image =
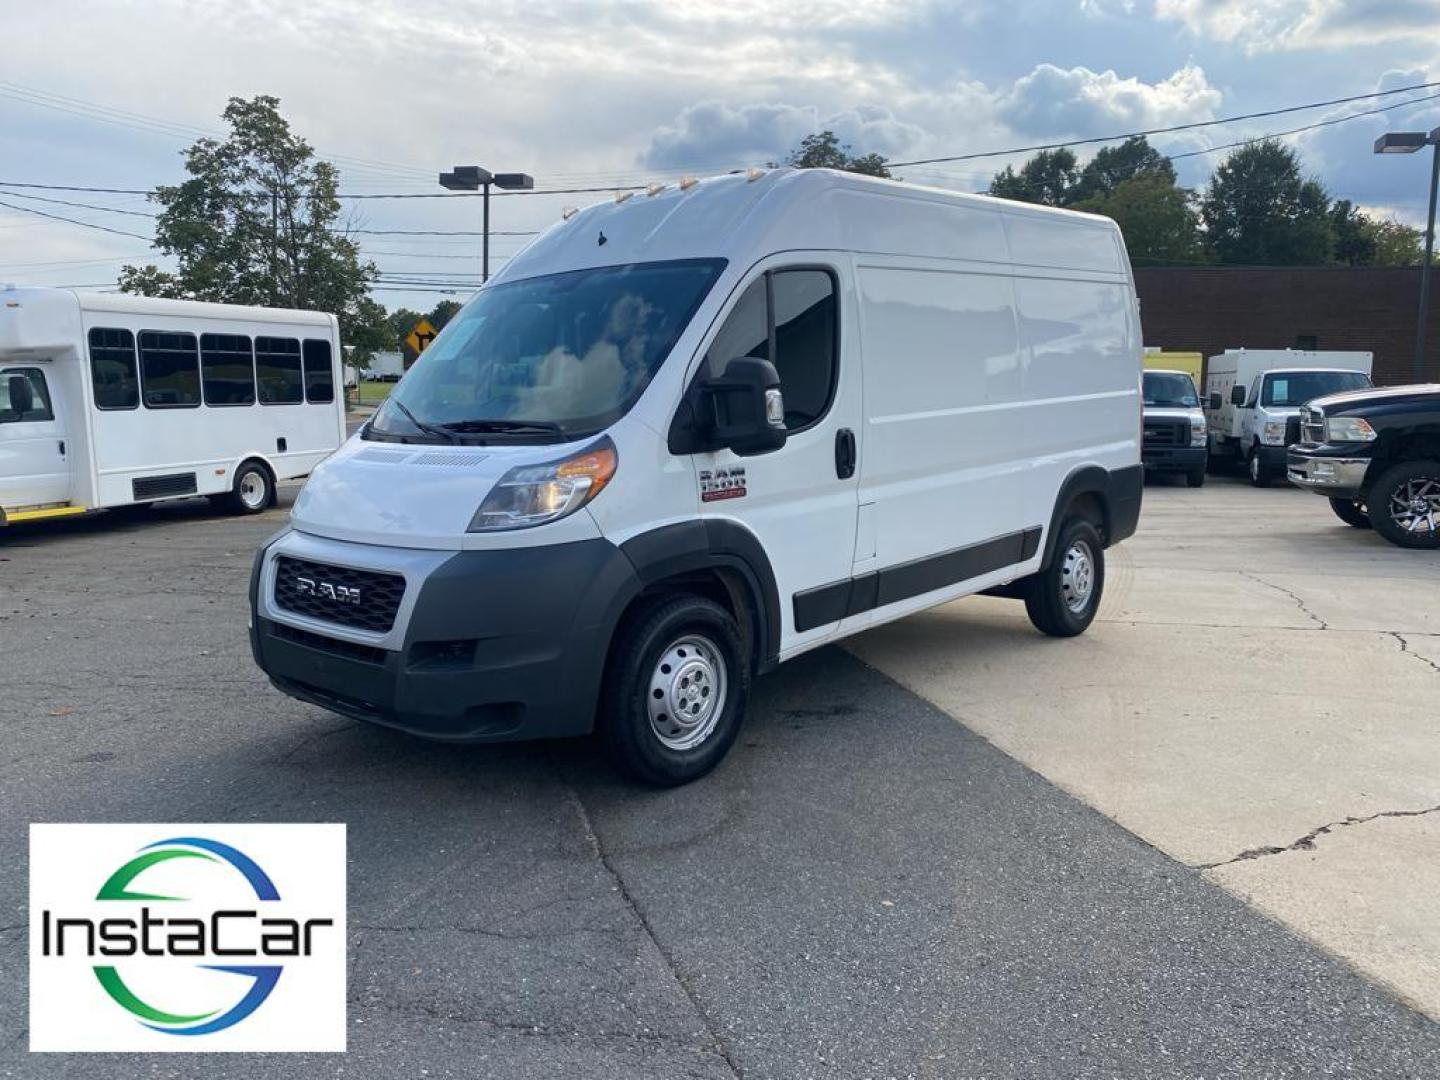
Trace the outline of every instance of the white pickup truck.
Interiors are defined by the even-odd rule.
[[[1374,353],[1363,351],[1242,350],[1233,348],[1208,359],[1206,371],[1206,409],[1210,438],[1210,461],[1217,464],[1230,461],[1244,464],[1252,483],[1260,487],[1285,476],[1287,446],[1300,441],[1299,422],[1300,407],[1320,396],[1370,387]]]

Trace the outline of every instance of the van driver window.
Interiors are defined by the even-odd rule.
[[[37,368],[10,368],[0,370],[0,423],[17,423],[50,421],[55,419],[44,374]]]
[[[837,311],[833,279],[827,271],[815,269],[779,270],[758,279],[748,287],[718,333],[706,356],[712,377],[721,373],[732,358],[748,356],[772,360],[780,377],[788,431],[794,431],[809,426],[824,414],[831,399],[837,372]]]

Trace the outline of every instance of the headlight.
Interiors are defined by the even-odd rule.
[[[469,532],[500,531],[533,527],[563,518],[585,505],[605,487],[614,475],[618,460],[614,444],[607,437],[573,456],[554,462],[516,467],[507,472],[485,498],[468,527]]]
[[[1190,446],[1195,447],[1205,446],[1207,437],[1207,424],[1202,415],[1192,415],[1190,419],[1191,433]]]
[[[1262,441],[1267,444],[1280,444],[1284,442],[1286,430],[1286,422],[1282,420],[1271,420],[1265,422],[1262,437]]]
[[[1326,442],[1364,442],[1373,441],[1377,436],[1375,430],[1366,420],[1356,417],[1336,417],[1325,420]]]

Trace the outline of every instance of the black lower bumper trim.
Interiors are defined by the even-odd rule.
[[[1145,448],[1142,452],[1142,462],[1145,469],[1151,472],[1186,472],[1205,467],[1207,459],[1207,451],[1205,447],[1195,447],[1163,448]]]

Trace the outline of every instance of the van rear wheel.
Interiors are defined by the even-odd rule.
[[[257,462],[251,461],[243,464],[236,472],[232,489],[225,501],[226,508],[233,513],[245,515],[258,514],[270,506],[275,498],[275,487],[268,470]]]
[[[1104,548],[1098,531],[1090,521],[1078,517],[1068,519],[1062,524],[1050,566],[1027,579],[1024,584],[1024,596],[1027,614],[1035,627],[1047,635],[1059,637],[1075,636],[1085,631],[1093,620],[1102,597],[1105,577]]]
[[[607,750],[617,767],[635,779],[658,786],[675,786],[702,777],[718,764],[736,738],[748,704],[750,668],[738,626],[726,610],[707,598],[683,593],[642,609],[624,623],[610,654],[598,727]]]

